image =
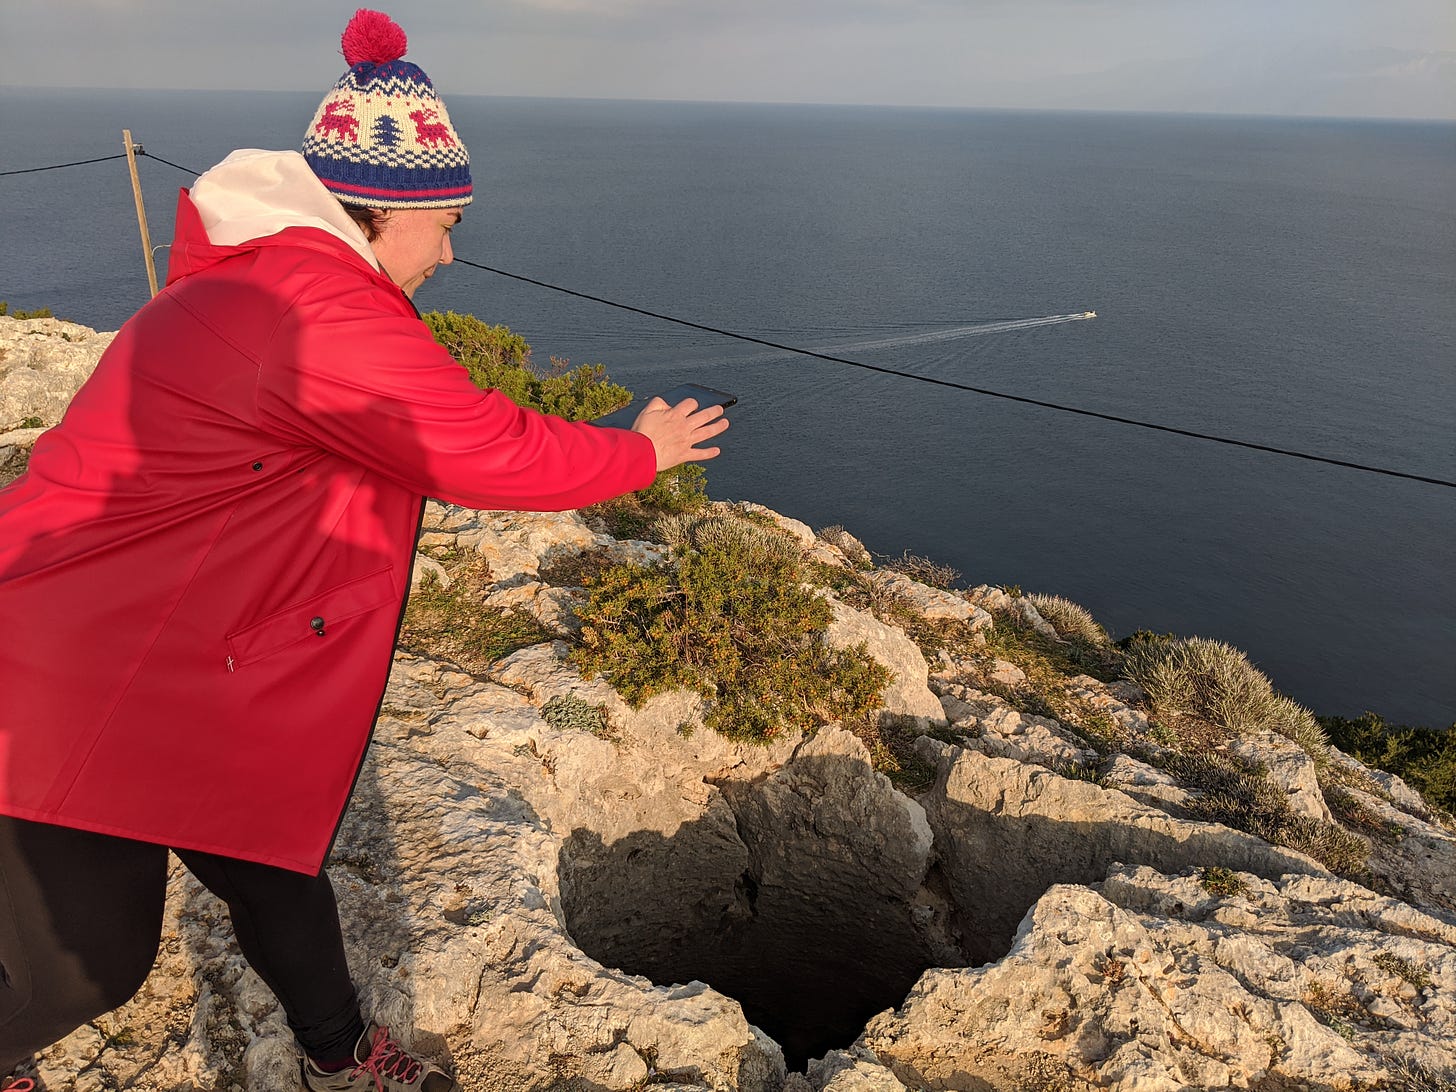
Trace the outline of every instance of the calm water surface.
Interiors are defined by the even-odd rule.
[[[455,98],[451,115],[472,150],[478,195],[455,239],[460,256],[655,310],[927,376],[1447,479],[1456,479],[1456,125],[1298,120]],[[968,583],[1011,583],[1076,599],[1119,636],[1141,628],[1221,638],[1245,649],[1280,689],[1324,714],[1376,710],[1392,719],[1443,726],[1456,720],[1456,491],[1147,432],[746,346],[455,266],[421,290],[422,306],[471,312],[524,334],[539,354],[607,364],[613,377],[642,392],[690,379],[739,394],[726,454],[710,467],[712,494],[759,501],[813,525],[842,524],[883,555],[911,551],[957,567]],[[0,256],[0,299],[114,330],[147,296],[125,164],[114,162],[0,179],[10,215]],[[113,154],[124,126],[156,156],[200,170],[236,147],[296,147],[317,95],[33,92],[0,91],[0,171]],[[155,242],[169,240],[175,192],[191,175],[145,159],[140,166]],[[1090,310],[1096,320],[1021,323]]]

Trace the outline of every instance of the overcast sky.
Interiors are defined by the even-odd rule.
[[[1456,0],[394,0],[382,5],[410,35],[409,59],[426,69],[449,102],[450,94],[852,103],[981,107],[1072,108],[1456,118]],[[324,90],[343,72],[338,36],[357,4],[306,0],[0,0],[0,86],[43,86]]]

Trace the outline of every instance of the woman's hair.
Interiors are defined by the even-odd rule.
[[[382,226],[387,220],[389,216],[389,210],[347,204],[343,204],[344,211],[360,226],[369,242],[375,241],[380,235]]]

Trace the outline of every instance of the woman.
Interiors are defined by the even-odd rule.
[[[426,495],[477,508],[567,510],[647,486],[658,470],[719,453],[699,446],[728,427],[719,410],[652,402],[629,432],[569,422],[518,408],[496,392],[480,393],[432,338],[411,303],[415,290],[452,257],[449,233],[472,198],[468,156],[426,74],[403,59],[405,35],[383,14],[360,10],[342,36],[349,69],[321,102],[299,152],[237,151],[181,195],[167,288],[123,327],[59,425],[38,441],[27,472],[0,495],[0,693],[0,1072],[132,996],[153,963],[160,933],[168,847],[229,907],[242,953],[279,998],[303,1053],[302,1077],[308,1089],[446,1092],[460,1086],[365,1019],[348,975],[333,892],[322,868],[361,764],[388,673]]]

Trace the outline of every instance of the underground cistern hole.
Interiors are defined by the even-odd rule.
[[[1124,797],[1053,772],[968,751],[948,753],[937,784],[912,802],[871,769],[857,743],[842,733],[816,736],[783,768],[755,782],[721,780],[702,815],[682,824],[661,816],[658,830],[622,831],[625,817],[602,817],[602,832],[580,827],[561,846],[558,875],[566,926],[579,947],[598,961],[665,985],[700,980],[740,1002],[747,1018],[781,1044],[791,1070],[855,1042],[869,1017],[899,1005],[926,968],[980,966],[1005,956],[1026,913],[1053,883],[1099,884],[1115,862],[1176,874],[1192,866],[1251,867],[1242,843],[1184,836],[1158,821],[1129,822]]]
[[[802,1070],[809,1059],[854,1042],[872,1014],[898,1006],[925,968],[939,965],[893,907],[868,899],[843,899],[763,887],[746,870],[723,885],[706,876],[688,877],[651,868],[651,859],[672,853],[657,835],[633,835],[604,849],[600,864],[574,867],[571,898],[565,900],[568,928],[581,949],[604,964],[664,985],[699,980],[739,1002],[748,1020],[781,1044],[790,1070]]]
[[[781,1044],[790,1070],[802,1071],[808,1060],[853,1043],[871,1015],[900,1005],[911,986],[931,966],[964,966],[979,946],[960,939],[964,928],[931,861],[929,830],[910,821],[918,807],[879,784],[866,764],[841,755],[796,760],[779,775],[758,784],[728,783],[700,819],[675,827],[670,835],[642,829],[608,841],[592,829],[576,829],[563,845],[558,870],[566,927],[580,948],[600,962],[664,985],[701,980],[741,1004],[746,1018]],[[866,813],[866,784],[874,791]]]

